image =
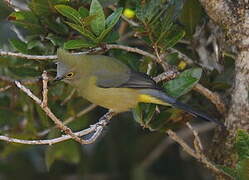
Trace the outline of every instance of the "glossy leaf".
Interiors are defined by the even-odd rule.
[[[188,0],[184,5],[183,10],[182,8],[182,13],[180,17],[180,22],[184,25],[188,35],[192,35],[195,31],[196,26],[197,26],[200,21],[203,14],[203,11],[201,6],[198,0]]]
[[[95,41],[96,37],[91,32],[85,28],[79,25],[73,23],[67,22],[66,22],[68,25],[80,33],[84,36],[94,41]]]
[[[29,50],[34,48],[37,47],[44,48],[43,44],[38,40],[31,40],[33,41],[29,41],[27,45],[27,49]]]
[[[89,48],[94,47],[94,44],[82,39],[79,39],[75,40],[70,40],[64,43],[64,49],[74,49],[85,48]]]
[[[91,28],[95,35],[98,36],[104,31],[105,27],[105,17],[103,9],[101,5],[98,1],[99,0],[92,0],[91,6],[90,7],[90,11],[89,15],[92,16],[96,16],[94,20],[91,21]]]
[[[196,83],[200,80],[202,72],[202,69],[198,68],[193,68],[191,69],[185,70],[185,71],[181,73],[178,77],[164,84],[163,86],[168,95],[169,95],[176,98],[181,96],[184,94],[185,94],[191,90]]]
[[[45,25],[47,25],[48,29],[54,33],[60,35],[67,35],[69,31],[69,30],[68,26],[63,23],[59,22],[56,22],[58,21],[52,18],[44,18],[43,20],[42,18],[42,23]]]
[[[78,11],[81,16],[81,18],[85,18],[89,15],[89,11],[84,7],[80,7],[78,10]]]
[[[14,23],[18,25],[19,25],[26,29],[27,29],[32,32],[41,33],[45,32],[44,31],[42,27],[39,23],[39,21],[34,14],[30,11],[17,11],[19,12],[15,12],[11,13],[8,17],[8,20],[16,22]]]
[[[27,54],[28,53],[27,44],[19,40],[13,39],[14,40],[10,40],[10,43],[12,46],[13,47],[18,51],[22,53]]]
[[[57,11],[61,13],[61,14],[69,19],[75,23],[79,25],[83,24],[81,22],[81,14],[76,10],[69,6],[65,5],[56,5],[55,7]]]
[[[172,31],[165,34],[165,37],[161,38],[163,39],[163,42],[158,42],[161,43],[162,43],[162,47],[166,48],[170,48],[172,47],[180,40],[185,36],[185,31],[179,28],[175,27],[174,26],[174,30],[173,28]]]
[[[103,40],[106,36],[113,28],[120,18],[122,14],[123,8],[118,8],[117,10],[113,12],[110,16],[107,17],[106,22],[106,29],[102,32],[98,38],[98,40],[99,42]]]
[[[51,34],[47,34],[49,35],[45,38],[51,41],[54,46],[62,46],[64,43],[64,39],[59,36],[57,36],[53,34],[49,33]]]

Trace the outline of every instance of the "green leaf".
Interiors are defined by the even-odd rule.
[[[29,41],[27,45],[27,49],[29,50],[34,48],[37,47],[44,48],[44,46],[41,42],[40,40],[31,40],[33,41]]]
[[[238,180],[249,180],[249,158],[247,159],[245,159],[241,161],[238,163],[236,168],[237,170],[238,176]]]
[[[60,37],[50,33],[51,34],[47,34],[49,35],[45,38],[51,41],[54,46],[61,46],[59,47],[63,46],[64,42],[64,41],[65,40]]]
[[[100,41],[102,42],[109,43],[113,43],[117,41],[119,38],[119,33],[116,31],[112,30],[111,32],[106,35],[108,36],[105,36],[103,40]]]
[[[172,31],[171,32],[167,32],[165,35],[165,37],[162,37],[163,42],[158,42],[163,44],[161,45],[165,48],[170,48],[172,47],[180,40],[185,36],[185,31],[183,29],[175,27],[172,27]]]
[[[201,6],[198,0],[188,0],[184,5],[181,16],[180,17],[180,22],[186,27],[187,35],[192,35],[195,31],[195,29],[198,24],[203,16],[203,11]]]
[[[238,177],[237,172],[237,170],[233,168],[226,167],[222,166],[218,166],[219,170],[220,169],[227,174],[234,178]]]
[[[70,40],[64,43],[64,49],[73,49],[86,48],[90,48],[95,46],[94,44],[82,39],[79,39],[75,40]]]
[[[98,40],[99,42],[103,40],[106,36],[113,28],[118,21],[122,14],[123,8],[119,8],[109,16],[107,17],[106,22],[106,26],[107,28],[102,32],[98,38]]]
[[[94,20],[91,21],[91,28],[95,35],[99,36],[104,30],[105,28],[105,17],[103,9],[101,5],[98,1],[99,0],[92,0],[92,2],[90,8],[90,16],[96,16]]]
[[[78,163],[80,160],[80,152],[79,145],[75,142],[71,140],[70,141],[62,142],[48,147],[45,153],[45,159],[47,168],[49,169],[56,159],[57,160],[62,160],[71,163]]]
[[[249,159],[249,135],[246,131],[242,130],[238,130],[237,133],[235,145],[234,145],[239,157],[239,160]]]
[[[151,104],[139,103],[136,108],[135,108],[132,110],[133,116],[136,122],[137,121],[141,126],[145,127],[148,127],[148,125],[151,121],[155,112],[156,108],[156,105],[155,104]]]
[[[19,12],[15,12],[11,13],[8,17],[8,20],[16,22],[14,23],[21,26],[24,28],[29,30],[30,31],[38,33],[43,33],[44,31],[44,30],[39,23],[39,21],[34,14],[30,11],[17,11]]]
[[[78,11],[81,16],[81,18],[85,18],[89,15],[89,11],[85,8],[84,7],[80,7],[78,10]]]
[[[185,71],[181,73],[178,77],[164,84],[163,86],[168,95],[176,98],[185,94],[191,90],[196,83],[200,80],[202,72],[202,69],[200,68],[194,68],[186,70]]]
[[[142,109],[140,105],[137,105],[136,108],[132,109],[132,113],[134,120],[140,124],[144,124],[143,119],[143,114]]]
[[[53,9],[51,2],[48,1],[50,0],[32,0],[29,4],[29,6],[33,13],[34,12],[36,15],[41,16],[48,16],[52,13]]]
[[[19,40],[13,39],[14,40],[10,40],[10,43],[12,46],[13,47],[18,51],[22,53],[27,54],[28,53],[27,44]]]
[[[74,9],[69,6],[65,5],[56,5],[55,7],[57,11],[61,13],[64,16],[71,20],[75,23],[80,25],[82,24],[81,19],[81,15],[78,11]]]
[[[97,38],[93,35],[95,34],[93,34],[85,28],[79,25],[68,22],[66,22],[68,25],[80,33],[84,36],[92,40],[93,41],[97,40],[95,39]]]
[[[49,30],[57,34],[62,35],[67,35],[69,31],[68,26],[63,23],[59,22],[58,23],[55,19],[51,18],[43,18],[45,19],[41,19],[42,24],[46,25]]]

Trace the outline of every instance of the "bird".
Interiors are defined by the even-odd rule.
[[[138,103],[150,103],[167,106],[172,106],[187,112],[196,117],[222,125],[220,121],[192,108],[188,105],[179,101],[163,92],[163,89],[157,85],[155,81],[148,75],[144,73],[134,71],[125,64],[113,57],[101,55],[72,54],[63,49],[59,48],[57,51],[57,73],[54,81],[62,80],[75,88],[81,96],[92,103],[111,110],[116,113],[126,112],[136,107]]]

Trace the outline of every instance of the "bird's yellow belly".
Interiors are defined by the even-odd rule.
[[[80,94],[85,98],[91,102],[106,108],[111,109],[116,112],[121,112],[128,111],[136,106],[138,102],[139,98],[139,94],[136,90],[125,88],[102,88],[94,86],[96,87],[89,88],[80,90]]]

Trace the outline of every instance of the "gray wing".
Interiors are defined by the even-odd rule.
[[[90,63],[95,69],[95,70],[93,75],[97,77],[97,83],[96,81],[97,86],[104,88],[124,87],[131,88],[143,88],[154,89],[158,89],[155,82],[146,74],[132,71],[129,67],[118,60],[114,58],[106,56],[96,55],[94,56],[87,56],[88,59]]]
[[[113,78],[106,80],[99,81],[98,80],[97,85],[103,88],[107,88],[118,87],[116,88],[122,87],[126,88],[143,89],[158,89],[158,88],[154,80],[152,79],[146,74],[138,72],[130,71],[129,74],[129,78],[121,83],[115,83],[114,87],[113,84],[114,83],[107,83],[114,80],[115,82],[116,78],[114,76]]]

